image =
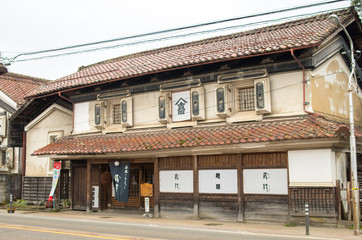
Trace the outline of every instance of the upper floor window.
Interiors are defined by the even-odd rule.
[[[121,124],[121,104],[116,104],[114,105],[113,106],[113,124]]]
[[[158,99],[158,111],[159,121],[163,123],[185,122],[186,121],[202,120],[205,119],[204,89],[201,86],[201,81],[197,79],[178,81],[166,84],[160,86],[161,94]]]
[[[233,119],[236,121],[243,120],[243,116],[246,114],[261,114],[270,113],[271,111],[269,78],[268,78],[266,70],[257,70],[221,75],[218,80],[219,85],[216,89],[216,114],[220,117],[226,118],[233,116],[239,116]]]
[[[97,99],[100,100],[94,104],[94,126],[100,129],[104,129],[107,131],[124,131],[126,127],[133,126],[133,106],[132,98],[128,90],[124,90],[120,91],[115,91],[97,95]]]
[[[238,89],[239,105],[239,111],[242,112],[247,111],[251,111],[255,110],[255,94],[254,87],[250,87],[248,88],[242,88]]]

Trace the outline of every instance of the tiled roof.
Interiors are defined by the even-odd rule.
[[[217,146],[237,144],[267,142],[274,142],[284,140],[299,140],[325,138],[347,138],[349,133],[347,126],[315,114],[290,119],[263,122],[247,123],[240,124],[206,127],[191,128],[164,130],[148,132],[133,132],[107,135],[79,136],[74,135],[62,138],[34,152],[33,155],[78,155],[115,153],[151,151],[171,149],[211,146]],[[362,129],[356,128],[356,135],[358,139],[362,139]]]
[[[8,72],[7,73],[0,75],[0,90],[19,105],[25,102],[23,98],[36,89],[40,86],[44,84],[49,81],[43,79],[32,77],[14,73]]]
[[[33,92],[30,96],[37,96],[71,88],[133,77],[181,68],[204,64],[254,56],[262,54],[269,54],[280,51],[287,51],[294,48],[305,48],[315,46],[319,44],[337,29],[338,27],[328,22],[327,18],[331,13],[303,19],[234,34],[206,39],[199,41],[132,54],[98,63],[82,68],[75,73],[45,85]],[[342,23],[354,18],[354,13],[350,8],[333,13],[339,15]]]

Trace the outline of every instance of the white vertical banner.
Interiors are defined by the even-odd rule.
[[[172,93],[172,119],[174,122],[190,120],[191,118],[191,106],[190,101],[191,103],[190,93],[190,89],[186,91],[176,92]]]
[[[60,174],[61,166],[61,162],[54,162],[53,178],[52,181],[52,187],[51,191],[49,195],[48,201],[52,201],[53,200],[53,196],[57,185]]]

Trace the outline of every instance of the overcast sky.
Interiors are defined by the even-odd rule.
[[[0,27],[0,51],[3,57],[9,58],[21,53],[45,50],[117,38],[167,29],[232,18],[263,12],[297,6],[312,3],[323,2],[323,0],[304,0],[300,1],[282,0],[186,0],[179,1],[161,0],[60,0],[1,0]],[[229,32],[216,32],[185,38],[177,38],[166,41],[159,41],[151,43],[119,47],[105,50],[30,61],[14,62],[7,68],[12,72],[53,80],[68,75],[77,71],[79,67],[131,53],[172,45],[185,41],[189,41],[216,35],[223,35]],[[336,8],[349,6],[349,0],[338,3],[276,15],[243,20],[195,30],[202,31],[229,26],[242,25],[253,21],[266,20]],[[17,60],[23,60],[32,57],[42,57],[54,54],[63,54],[72,51],[131,43],[135,40],[129,40],[79,49],[35,55],[23,56],[18,57]],[[170,33],[146,38],[151,39],[170,36]],[[174,34],[180,35],[190,33],[190,31],[180,31]],[[230,31],[237,32],[246,29],[240,27]],[[254,28],[260,26],[248,26]]]

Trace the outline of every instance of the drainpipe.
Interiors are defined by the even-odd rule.
[[[73,102],[69,99],[61,95],[61,92],[58,92],[58,96],[63,99],[71,103],[72,105],[73,110],[72,119],[73,123],[72,121],[72,128],[71,135],[74,131],[74,102]]]
[[[303,111],[306,113],[312,113],[308,111],[306,111],[306,109],[305,92],[306,78],[305,69],[303,65],[301,63],[296,57],[294,54],[294,49],[290,49],[291,55],[296,61],[301,68],[303,72]]]

